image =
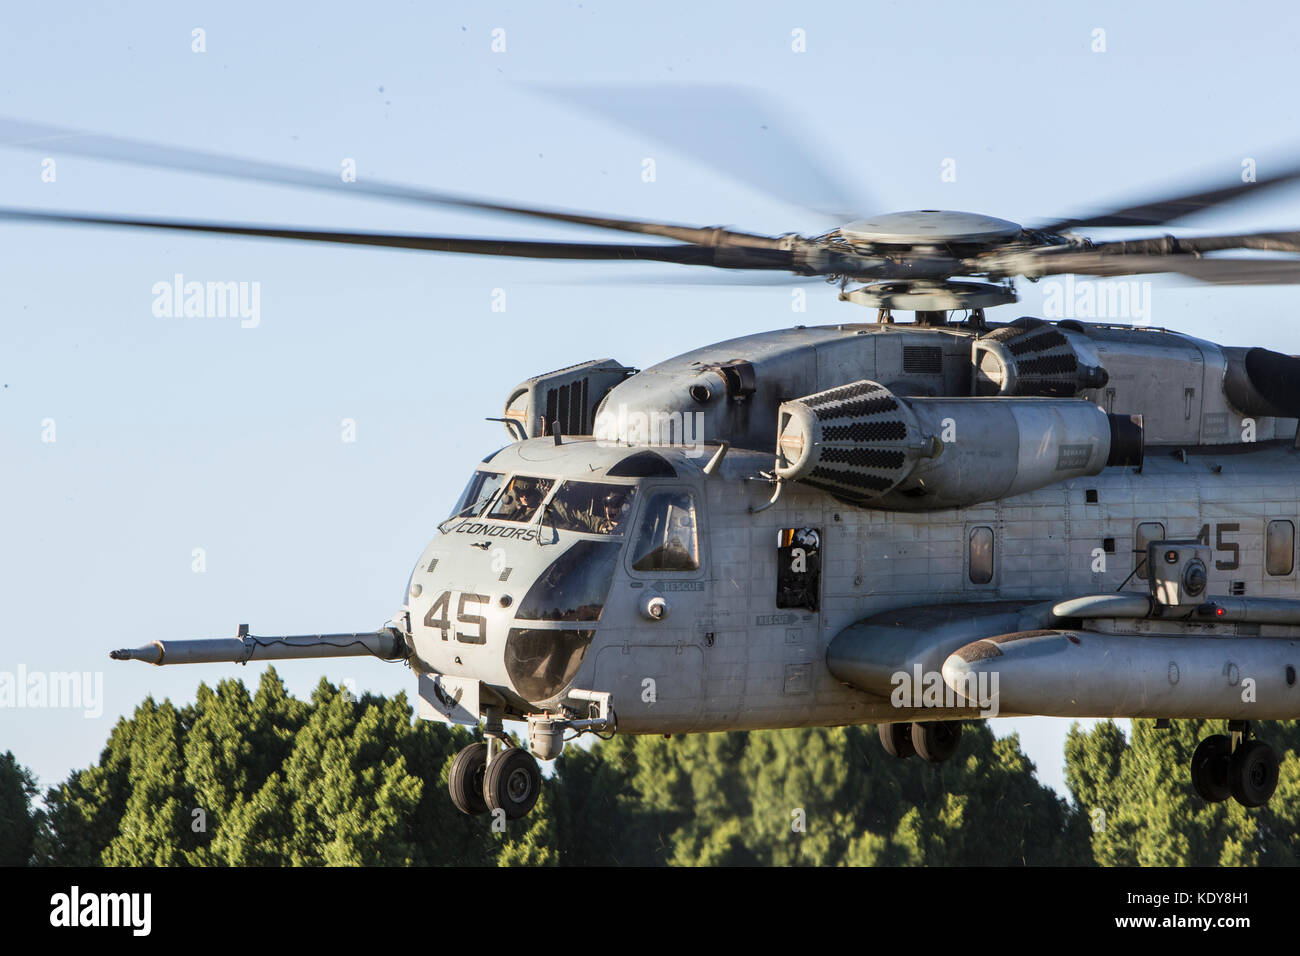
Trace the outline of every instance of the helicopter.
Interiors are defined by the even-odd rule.
[[[888,755],[941,763],[956,751],[964,721],[1009,716],[1223,720],[1225,731],[1200,741],[1188,771],[1203,800],[1264,806],[1278,784],[1278,753],[1252,733],[1252,721],[1300,718],[1300,587],[1295,560],[1300,488],[1300,358],[1260,348],[1228,347],[1161,328],[1028,317],[991,322],[986,310],[1016,302],[1015,279],[1172,273],[1213,284],[1297,283],[1300,264],[1300,231],[1095,241],[1079,229],[1156,226],[1300,179],[1300,168],[1275,175],[1028,226],[981,214],[927,209],[856,219],[822,234],[777,236],[523,206],[368,180],[347,184],[350,193],[643,235],[657,241],[599,243],[364,232],[3,208],[2,221],[173,231],[524,258],[654,262],[828,281],[843,301],[875,309],[874,320],[764,332],[701,347],[642,370],[599,358],[533,377],[509,391],[500,418],[510,442],[485,456],[413,567],[399,608],[383,626],[363,633],[262,637],[241,624],[234,638],[154,641],[110,656],[160,665],[361,656],[406,662],[417,676],[419,717],[479,727],[485,739],[461,749],[450,766],[449,797],[462,812],[523,818],[539,799],[544,762],[580,734],[675,734],[875,723]],[[339,189],[332,175],[4,119],[0,141],[18,147],[46,144],[97,158],[302,187]],[[527,749],[505,732],[505,721],[526,724]]]

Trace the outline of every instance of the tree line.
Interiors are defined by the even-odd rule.
[[[116,724],[97,763],[42,793],[12,752],[0,755],[0,865],[206,866],[433,865],[1295,865],[1300,821],[1300,732],[1294,724],[1262,722],[1256,731],[1283,755],[1281,783],[1268,806],[1250,811],[1231,801],[1207,806],[1188,782],[1188,761],[1200,738],[1216,730],[1209,721],[1177,720],[1169,730],[1135,720],[1130,740],[1113,721],[1071,730],[1065,747],[1068,802],[1039,782],[1015,735],[998,740],[984,723],[968,722],[957,754],[943,765],[886,757],[871,726],[653,737],[614,736],[589,748],[566,747],[530,816],[494,828],[491,817],[466,817],[452,807],[445,785],[456,751],[479,738],[468,729],[414,719],[406,695],[353,697],[323,679],[307,702],[291,697],[273,668],[264,673],[254,694],[238,679],[200,686],[195,703],[182,707],[149,698]]]

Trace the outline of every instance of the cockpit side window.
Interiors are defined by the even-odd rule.
[[[559,488],[549,506],[548,517],[557,529],[591,534],[620,535],[624,533],[636,490],[635,486],[617,485],[594,482],[564,481]]]
[[[509,483],[497,503],[488,516],[508,521],[525,522],[531,521],[554,483],[554,479],[525,476],[515,476]]]
[[[698,523],[694,497],[688,490],[665,490],[652,493],[644,510],[633,548],[633,569],[637,571],[694,571],[700,568]]]
[[[453,512],[451,517],[474,516],[481,515],[501,486],[503,477],[501,473],[482,471],[476,471],[471,478]]]

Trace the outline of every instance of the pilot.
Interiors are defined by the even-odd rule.
[[[554,516],[558,524],[565,529],[585,533],[595,533],[606,534],[611,533],[612,526],[603,515],[603,499],[593,496],[585,496],[580,500],[584,503],[579,505],[573,493],[566,493],[567,488],[558,495],[552,506]]]
[[[592,532],[603,534],[612,534],[617,532],[627,508],[626,501],[626,494],[615,491],[610,491],[605,495],[601,505],[601,511],[592,518]]]
[[[532,516],[540,502],[542,496],[536,482],[526,481],[517,481],[513,491],[516,504],[513,510],[502,517],[509,521],[526,521]]]

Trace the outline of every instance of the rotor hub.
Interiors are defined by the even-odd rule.
[[[1020,225],[1003,219],[976,213],[939,210],[915,210],[886,214],[855,221],[840,227],[839,232],[847,241],[904,247],[956,245],[979,247],[995,246],[1016,238],[1023,231]]]
[[[947,312],[957,310],[982,309],[1017,301],[1015,290],[1007,286],[978,281],[949,280],[941,282],[917,282],[913,281],[873,283],[854,290],[841,292],[840,300],[880,309],[925,312]]]

